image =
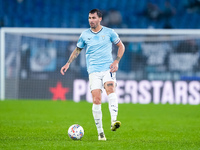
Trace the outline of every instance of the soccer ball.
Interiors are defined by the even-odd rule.
[[[79,140],[83,137],[84,133],[84,129],[82,128],[83,127],[77,124],[73,124],[75,125],[70,126],[68,130],[68,136],[73,140]]]

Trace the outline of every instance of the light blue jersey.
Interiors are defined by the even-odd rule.
[[[102,28],[98,33],[94,33],[91,29],[88,29],[82,32],[77,43],[77,47],[82,48],[84,48],[85,46],[86,52],[86,56],[87,70],[89,74],[95,72],[99,72],[109,70],[111,65],[113,61],[112,54],[112,43],[116,44],[120,42],[120,40],[118,34],[112,29],[102,26]]]

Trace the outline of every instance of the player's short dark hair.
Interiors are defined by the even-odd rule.
[[[92,9],[89,13],[93,14],[96,13],[97,13],[98,17],[101,18],[102,18],[102,14],[100,10],[98,9]]]

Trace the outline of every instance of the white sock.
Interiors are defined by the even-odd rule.
[[[111,124],[112,122],[117,120],[118,110],[118,101],[116,93],[112,93],[108,95],[109,107],[111,118]]]
[[[94,104],[93,105],[92,109],[93,115],[97,129],[99,135],[101,132],[105,132],[103,130],[102,120],[102,117],[101,104],[98,105]]]

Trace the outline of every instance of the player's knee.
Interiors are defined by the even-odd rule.
[[[101,104],[101,90],[99,89],[95,90],[93,90],[92,93],[93,103],[99,105],[97,104]]]
[[[105,90],[106,90],[107,95],[108,95],[115,92],[115,87],[113,86],[107,86]]]
[[[97,104],[101,104],[101,97],[97,96],[93,97],[93,103],[99,105]]]

